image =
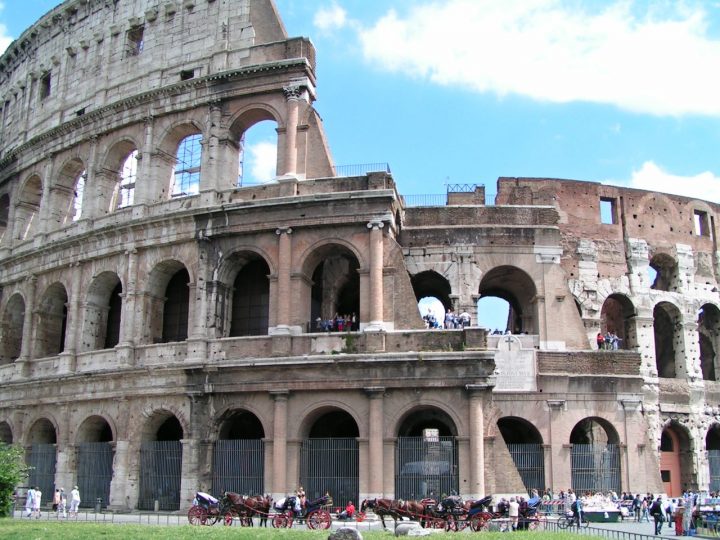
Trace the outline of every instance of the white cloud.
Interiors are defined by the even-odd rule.
[[[0,55],[4,53],[7,48],[14,39],[13,37],[9,35],[8,30],[6,25],[0,22]],[[0,14],[4,9],[4,3],[0,1]]]
[[[646,190],[681,195],[693,198],[720,203],[720,177],[708,171],[692,176],[684,176],[674,175],[662,169],[652,161],[646,161],[639,170],[633,171],[632,178],[626,183],[629,187]]]
[[[277,146],[275,142],[269,141],[261,141],[257,143],[248,145],[246,149],[246,154],[249,158],[250,164],[248,162],[251,179],[256,182],[267,182],[273,179],[276,175],[277,151]]]
[[[348,23],[347,12],[340,6],[334,3],[330,7],[324,8],[320,8],[315,14],[313,21],[315,27],[322,31],[329,31],[341,29]]]
[[[602,4],[603,10],[587,11],[582,3],[559,0],[448,0],[444,2],[425,2],[402,15],[392,9],[373,25],[358,32],[366,61],[387,70],[429,80],[437,84],[462,86],[480,92],[523,95],[540,101],[559,102],[583,101],[615,105],[628,110],[659,115],[720,115],[720,79],[711,67],[720,64],[720,42],[708,35],[708,15],[702,6],[691,9],[686,2],[654,2],[638,16],[639,6],[631,0]]]

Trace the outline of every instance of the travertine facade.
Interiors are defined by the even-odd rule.
[[[26,445],[35,481],[49,488],[80,483],[90,504],[98,497],[114,508],[187,507],[196,491],[244,490],[284,495],[303,482],[311,495],[329,488],[338,500],[376,496],[419,496],[455,489],[468,496],[538,487],[651,491],[718,488],[720,438],[717,377],[720,321],[714,203],[574,181],[500,178],[496,205],[484,205],[484,192],[450,193],[445,207],[406,206],[389,172],[338,176],[315,109],[315,51],[309,39],[288,37],[271,0],[68,0],[28,29],[0,59],[2,101],[0,163],[0,439]],[[436,297],[449,309],[473,315],[480,296],[497,296],[510,302],[509,335],[490,335],[474,323],[464,329],[426,330],[417,307],[418,298]],[[244,132],[265,119],[277,125],[277,178],[268,184],[238,187]],[[353,313],[358,326],[344,332],[320,332],[315,320]],[[619,350],[598,351],[594,336],[612,330],[622,339]]]

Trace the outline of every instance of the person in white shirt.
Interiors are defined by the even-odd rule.
[[[30,487],[27,492],[26,497],[26,503],[25,507],[26,513],[26,517],[31,517],[33,510],[34,506],[35,489],[32,487]]]
[[[42,493],[39,487],[37,485],[35,489],[33,501],[33,513],[38,520],[41,516],[41,512],[40,509],[41,505]]]
[[[71,492],[70,505],[69,513],[71,517],[76,517],[77,515],[79,505],[81,501],[78,486],[76,485]]]
[[[519,503],[517,502],[515,497],[511,497],[509,502],[508,513],[510,519],[512,530],[517,530],[518,519],[519,515]]]

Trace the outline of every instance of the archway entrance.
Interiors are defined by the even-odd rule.
[[[229,411],[221,421],[218,438],[214,446],[212,481],[213,493],[220,494],[227,491],[250,495],[262,495],[264,490],[264,430],[257,416],[247,411],[241,410]]]
[[[660,461],[660,471],[665,493],[672,497],[680,497],[685,489],[695,489],[688,472],[692,470],[692,455],[688,435],[680,426],[671,424],[664,429],[661,436],[660,447],[661,452]]]
[[[535,427],[524,419],[511,417],[498,419],[497,426],[511,455],[528,493],[533,489],[537,489],[541,494],[545,489],[544,449],[541,435]]]
[[[112,429],[105,419],[99,416],[92,416],[84,421],[80,427],[78,435],[77,460],[77,484],[81,495],[81,507],[93,507],[98,499],[105,508],[110,500],[110,487],[112,479],[114,454]]]
[[[427,497],[439,498],[443,494],[459,493],[458,466],[457,432],[454,422],[444,411],[434,408],[424,408],[412,412],[405,417],[399,428],[395,456],[395,497],[405,499],[421,499]]]
[[[621,473],[619,439],[616,431],[610,423],[600,418],[587,418],[580,421],[572,430],[570,440],[572,446],[571,455],[571,465],[572,487],[577,493],[607,491],[621,492]]]
[[[344,506],[351,500],[357,503],[359,495],[359,452],[358,445],[359,429],[353,417],[345,411],[335,409],[321,412],[312,424],[307,437],[302,442],[300,457],[300,483],[304,487],[308,500],[318,498],[329,492],[336,506]]]
[[[312,272],[312,281],[310,305],[310,328],[317,327],[317,321],[333,321],[340,317],[350,317],[354,314],[357,322],[360,311],[360,286],[359,263],[355,255],[346,248],[338,245],[326,245],[316,251],[311,258],[312,262],[318,261]],[[359,328],[350,328],[356,330]]]
[[[54,492],[56,467],[56,445],[57,441],[55,427],[48,419],[43,418],[36,421],[31,427],[28,438],[29,448],[26,455],[26,463],[30,468],[27,485],[40,487],[41,491],[49,497]]]
[[[481,297],[492,297],[503,300],[508,303],[507,321],[505,328],[515,334],[525,333],[532,334],[538,334],[536,310],[536,290],[535,283],[529,275],[518,268],[510,266],[500,266],[492,269],[483,276],[478,291]],[[485,318],[485,314],[478,312],[478,320]],[[482,307],[480,301],[477,306]],[[502,326],[501,321],[496,324]]]
[[[160,510],[171,511],[179,510],[180,504],[180,496],[182,461],[182,447],[183,429],[177,418],[169,412],[162,411],[155,414],[148,422],[143,432],[140,453],[140,492],[137,506],[141,510],[152,510],[157,500]]]
[[[618,348],[623,349],[632,349],[637,347],[637,338],[635,326],[633,320],[636,315],[634,306],[628,297],[621,294],[610,294],[603,304],[601,311],[601,331],[604,335],[609,332],[615,334],[619,338],[618,343]]]
[[[706,449],[708,453],[709,473],[709,490],[716,492],[720,491],[720,425],[714,424],[709,430],[706,436]]]

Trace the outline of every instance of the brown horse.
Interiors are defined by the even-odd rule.
[[[246,496],[231,492],[226,492],[225,496],[230,505],[232,510],[241,518],[246,525],[253,526],[252,518],[256,515],[260,517],[260,526],[267,526],[267,520],[272,501],[272,497],[268,495],[263,496],[259,495],[253,496]]]
[[[386,527],[384,519],[386,515],[390,517],[396,522],[402,519],[397,506],[397,501],[391,499],[377,498],[372,499],[366,499],[361,502],[360,513],[365,513],[367,509],[372,509],[377,516],[380,518],[384,529]]]

